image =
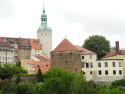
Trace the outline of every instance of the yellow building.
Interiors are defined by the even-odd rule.
[[[111,59],[109,60],[113,59],[111,60],[116,60],[120,59],[123,60],[123,66],[122,64],[123,72],[123,76],[125,76],[125,50],[119,50],[119,43],[120,42],[116,41],[116,51],[114,52],[109,53],[102,58],[103,59]]]

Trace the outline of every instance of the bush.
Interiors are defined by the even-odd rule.
[[[16,91],[16,86],[13,84],[8,80],[2,88],[1,87],[2,94],[16,94],[15,89]]]
[[[9,79],[3,79],[5,80],[1,80],[0,83],[0,89],[7,83],[9,82]]]
[[[116,86],[125,86],[125,79],[120,79],[122,80],[117,80],[111,83],[111,85]]]
[[[36,85],[35,85],[31,83],[26,83],[20,82],[17,86],[16,90],[16,94],[35,94],[36,92]]]

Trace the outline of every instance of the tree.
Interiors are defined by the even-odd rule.
[[[37,74],[37,82],[43,82],[43,77],[40,67],[39,68]]]
[[[97,55],[98,59],[102,59],[100,58],[102,57],[108,53],[109,53],[110,49],[110,42],[108,40],[107,41],[105,37],[97,35],[91,35],[93,36],[89,36],[89,38],[85,40],[84,45],[83,43],[83,47],[89,50],[97,53]]]
[[[74,81],[75,77],[75,76],[79,76],[74,73],[68,72],[70,71],[65,71],[64,69],[56,68],[51,68],[49,71],[44,74],[44,82],[45,82],[43,86],[43,90],[45,94],[73,94],[70,92],[74,91],[71,89],[72,82]]]
[[[5,64],[2,66],[0,66],[0,77],[2,80],[5,79],[11,79],[14,74],[15,74],[28,73],[20,67],[15,66],[17,65],[11,64]]]

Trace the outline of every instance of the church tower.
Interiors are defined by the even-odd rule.
[[[51,27],[47,26],[47,14],[46,16],[44,5],[43,8],[43,12],[41,16],[41,25],[38,30],[37,33],[37,39],[41,40],[40,41],[40,44],[42,49],[42,53],[48,57],[49,59],[50,57],[50,53],[52,50],[52,31]]]

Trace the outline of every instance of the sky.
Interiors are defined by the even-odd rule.
[[[125,48],[125,42],[124,44],[125,38],[125,0],[44,0],[44,4],[46,15],[47,13],[48,20],[48,24],[52,29],[52,35],[53,41],[52,39],[53,45],[53,49],[66,37],[69,41],[76,45],[82,46],[85,40],[86,39],[90,36],[95,35],[101,35],[105,37],[106,37],[106,39],[110,41],[112,47],[116,46],[115,45],[115,42],[118,41],[120,42],[120,48]],[[43,0],[0,0],[0,37],[11,37],[32,38],[37,38],[37,31],[41,23],[40,17],[41,17],[43,6]]]

